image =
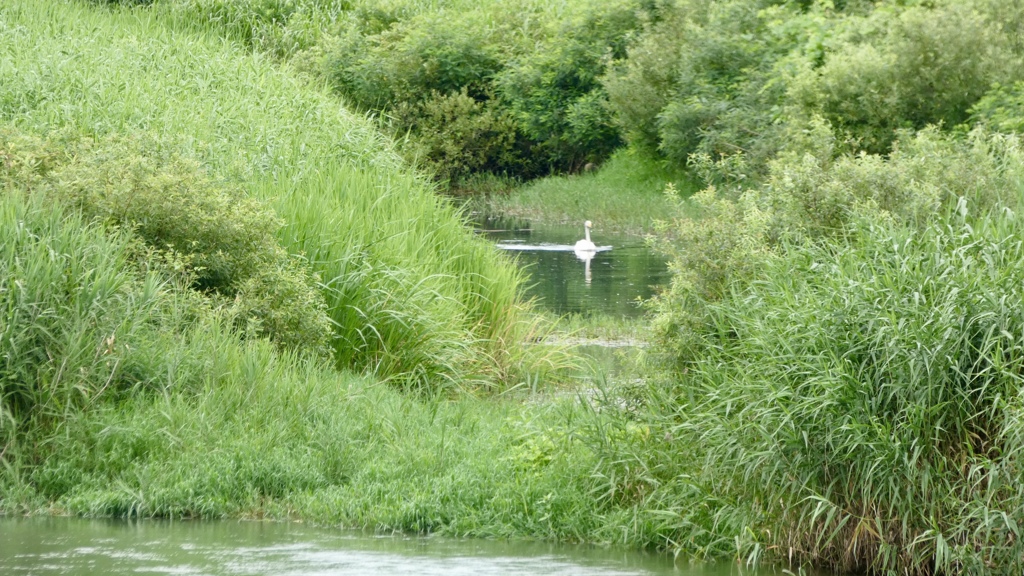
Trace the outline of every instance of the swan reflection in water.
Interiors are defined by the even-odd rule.
[[[597,246],[591,241],[590,234],[592,222],[588,220],[584,223],[585,233],[585,238],[577,241],[575,245],[548,244],[544,243],[534,245],[514,243],[500,243],[496,246],[501,249],[513,251],[554,251],[573,252],[577,258],[585,263],[585,284],[590,285],[592,281],[591,262],[597,253],[612,250],[612,246]]]
[[[597,246],[591,241],[590,234],[590,230],[592,226],[592,222],[588,220],[584,222],[585,234],[585,239],[579,240],[574,247],[574,252],[577,258],[585,262],[585,284],[590,285],[592,280],[591,263],[598,250]]]

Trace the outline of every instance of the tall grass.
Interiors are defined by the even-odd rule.
[[[0,213],[0,295],[4,314],[2,328],[3,383],[0,422],[7,441],[19,421],[36,418],[53,419],[63,416],[62,408],[73,410],[100,390],[92,386],[104,364],[113,377],[114,362],[95,361],[108,350],[100,344],[127,327],[120,325],[127,320],[130,325],[154,313],[152,298],[135,299],[125,288],[134,280],[125,273],[125,238],[107,238],[100,230],[86,228],[80,221],[65,229],[59,213],[33,214],[23,204],[4,201]],[[144,312],[133,318],[126,312],[137,306]],[[62,358],[62,363],[50,362],[53,357]],[[38,407],[47,407],[45,412],[37,412]]]
[[[278,351],[267,339],[240,340],[219,315],[184,288],[144,272],[134,256],[139,247],[127,232],[99,227],[51,202],[4,193],[0,198],[0,442],[0,512],[56,512],[123,517],[291,517],[355,527],[462,535],[537,537],[566,540],[596,539],[615,530],[602,523],[598,504],[588,496],[591,453],[572,436],[578,412],[570,398],[559,405],[471,398],[452,402],[441,396],[428,400],[319,363],[313,357]]]
[[[136,396],[119,406],[108,404],[68,421],[49,441],[52,456],[23,475],[30,487],[20,499],[0,497],[0,509],[34,511],[33,505],[67,513],[107,516],[212,518],[227,517],[301,518],[305,521],[375,530],[467,536],[537,538],[574,541],[606,539],[616,531],[602,519],[601,505],[588,496],[591,453],[571,436],[576,412],[568,401],[559,406],[465,398],[457,402],[423,400],[350,375],[341,375],[309,365],[299,367],[256,341],[244,347],[219,346],[208,358],[209,373],[188,388],[166,394]]]
[[[1019,527],[1024,519],[1024,493],[1019,482],[1024,318],[1019,305],[1024,278],[1020,217],[1006,211],[980,217],[953,215],[922,230],[860,220],[843,245],[789,244],[750,281],[708,306],[707,322],[693,336],[698,353],[674,383],[651,387],[638,397],[645,409],[623,411],[624,420],[610,431],[650,425],[653,441],[639,447],[609,443],[598,447],[620,476],[608,479],[609,490],[628,491],[648,514],[635,524],[685,552],[716,556],[733,555],[753,563],[766,558],[848,571],[887,574],[1018,574],[1023,566]]]
[[[166,26],[160,12],[142,10],[109,12],[74,4],[16,1],[0,7],[0,30],[6,41],[0,56],[0,119],[29,132],[44,134],[58,128],[93,137],[114,133],[155,132],[172,141],[178,152],[201,162],[213,176],[244,188],[286,217],[279,239],[297,254],[305,250],[313,259],[340,328],[335,348],[343,365],[373,368],[384,376],[453,382],[468,374],[487,379],[511,375],[524,355],[515,350],[529,328],[516,301],[519,280],[510,267],[460,227],[457,212],[433,196],[430,186],[410,173],[368,120],[349,113],[324,90],[306,85],[262,56],[245,52],[228,40]]]
[[[466,386],[465,378],[474,374],[498,380],[512,376],[508,372],[520,358],[513,357],[518,341],[534,328],[525,317],[526,309],[515,290],[522,282],[519,270],[496,263],[491,245],[468,238],[461,220],[452,208],[440,209],[448,220],[432,221],[424,216],[439,211],[436,199],[429,195],[410,196],[406,191],[418,183],[407,173],[365,173],[344,166],[296,178],[295,184],[265,183],[253,192],[268,199],[291,225],[284,232],[283,241],[296,252],[303,253],[320,276],[338,336],[335,346],[336,358],[343,364],[371,361],[379,374],[406,374],[411,366],[417,371],[413,376],[425,383],[442,378],[457,386]]]

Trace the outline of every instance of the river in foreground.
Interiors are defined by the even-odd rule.
[[[677,564],[664,555],[601,548],[498,541],[374,535],[306,526],[302,524],[247,521],[122,521],[67,518],[0,518],[0,575],[154,574],[199,575],[384,575],[413,574],[427,576],[517,576],[521,575],[624,576],[640,575],[723,576],[745,573],[732,564],[714,565]]]

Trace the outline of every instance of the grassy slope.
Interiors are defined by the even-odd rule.
[[[143,10],[110,14],[102,9],[59,3],[12,2],[0,8],[0,31],[5,39],[0,56],[0,119],[37,134],[60,129],[91,135],[144,131],[158,134],[204,163],[214,175],[235,182],[268,201],[288,222],[281,239],[292,251],[307,253],[328,287],[331,313],[341,329],[336,348],[341,363],[376,366],[379,373],[411,375],[418,380],[457,380],[470,374],[503,378],[517,361],[515,341],[522,337],[516,300],[517,274],[461,228],[453,210],[434,197],[429,186],[406,169],[367,119],[349,113],[324,90],[309,87],[262,56],[247,53],[229,41],[165,27],[159,12]]]
[[[42,511],[99,515],[196,517],[253,516],[289,517],[373,528],[499,536],[529,536],[575,540],[600,538],[604,531],[599,503],[590,496],[593,455],[572,437],[576,422],[587,414],[569,402],[522,407],[514,402],[466,397],[456,402],[406,395],[391,387],[278,352],[265,340],[240,341],[211,314],[188,320],[197,311],[174,285],[133,270],[131,235],[87,223],[38,197],[25,202],[17,193],[0,195],[0,304],[5,312],[0,350],[4,402],[0,407],[0,512]]]

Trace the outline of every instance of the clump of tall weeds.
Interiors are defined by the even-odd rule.
[[[651,426],[653,445],[631,456],[608,447],[607,461],[628,461],[647,487],[648,527],[660,539],[684,551],[714,556],[737,555],[753,562],[763,557],[882,574],[1015,574],[1023,567],[1019,527],[1024,520],[1024,497],[1015,479],[1020,467],[1019,419],[1024,361],[1024,318],[1019,305],[1024,276],[1020,212],[1022,158],[1017,138],[978,132],[958,139],[927,132],[903,138],[891,156],[789,155],[773,163],[768,184],[736,195],[706,191],[697,198],[705,219],[674,222],[676,282],[655,304],[668,376],[640,397],[641,408],[622,413],[625,421]]]
[[[678,383],[681,400],[669,429],[674,437],[693,440],[704,460],[705,472],[719,481],[716,489],[750,503],[751,544],[843,570],[983,573],[987,565],[1021,566],[1017,525],[1024,517],[1018,486],[1012,481],[1016,449],[1006,437],[1014,431],[1007,415],[1019,404],[1024,363],[1024,317],[1018,305],[1024,274],[1018,221],[960,223],[955,220],[917,231],[866,223],[847,246],[789,245],[778,259],[766,265],[760,280],[709,307],[709,327],[700,334],[701,358]]]
[[[143,375],[154,343],[172,335],[165,331],[187,324],[194,316],[187,298],[177,303],[169,293],[167,280],[154,273],[144,273],[132,261],[140,246],[128,232],[107,230],[36,196],[28,199],[7,193],[0,195],[0,337],[0,442],[5,443],[1,451],[6,453],[19,429],[48,429],[105,396],[111,396],[150,382],[158,374]]]

